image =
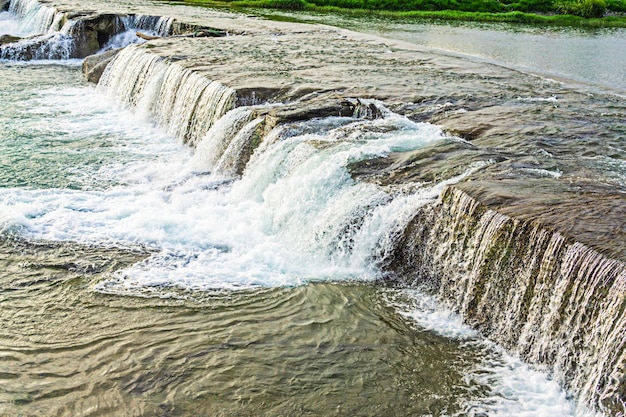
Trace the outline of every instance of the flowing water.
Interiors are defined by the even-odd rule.
[[[178,95],[201,102],[209,94],[215,112],[206,124],[196,126],[195,138],[185,136],[177,127],[194,121],[171,119],[151,100],[155,97],[177,109],[176,95],[158,82],[144,86],[143,101],[131,103],[114,91],[124,81],[108,73],[98,89],[84,82],[76,61],[0,62],[0,319],[0,416],[66,416],[326,415],[383,416],[434,415],[568,416],[585,413],[544,373],[533,370],[462,324],[460,318],[438,307],[434,300],[416,290],[387,287],[377,262],[389,251],[393,236],[403,229],[416,209],[435,199],[445,184],[427,188],[386,189],[352,180],[345,166],[394,151],[413,150],[446,138],[438,127],[414,122],[385,110],[381,120],[335,117],[295,123],[273,131],[251,159],[241,178],[235,172],[240,139],[226,128],[239,123],[241,135],[255,130],[252,108],[230,110],[229,93],[205,84],[201,92]],[[0,32],[22,31],[13,15],[1,14]],[[191,76],[147,62],[143,64],[168,77],[186,80]],[[195,152],[182,143],[199,142]]]
[[[263,16],[296,19],[300,21],[322,23],[408,42],[457,54],[474,57],[490,62],[525,71],[534,72],[557,79],[573,80],[622,93],[626,92],[626,54],[621,53],[626,47],[626,28],[592,29],[549,27],[515,24],[483,24],[471,22],[440,22],[407,20],[376,17],[353,17],[335,14],[254,10]]]

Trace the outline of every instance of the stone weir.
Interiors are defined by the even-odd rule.
[[[329,116],[384,117],[386,108],[416,121],[438,124],[450,135],[449,139],[411,153],[400,153],[350,166],[353,178],[391,188],[440,183],[467,171],[472,164],[482,163],[486,166],[445,189],[438,199],[420,210],[397,240],[395,252],[380,261],[391,279],[428,288],[478,329],[530,363],[546,369],[582,403],[612,416],[626,413],[626,149],[626,105],[622,97],[585,86],[550,79],[407,44],[321,26],[281,23],[194,9],[194,15],[177,19],[232,35],[218,38],[169,37],[129,46],[112,59],[86,59],[86,72],[94,65],[107,66],[98,86],[126,105],[149,113],[183,143],[196,146],[211,128],[223,137],[212,165],[235,177],[243,172],[247,159],[276,126],[304,119]],[[253,105],[237,115],[230,109]]]

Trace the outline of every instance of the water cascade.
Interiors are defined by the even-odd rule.
[[[238,107],[228,112],[213,125],[202,140],[198,144],[196,148],[194,159],[195,166],[200,170],[206,170],[221,173],[220,167],[226,167],[226,162],[224,156],[227,152],[227,148],[232,148],[231,143],[236,143],[245,140],[244,136],[246,132],[250,133],[252,125],[256,125],[256,120],[253,116],[253,111],[247,107]],[[245,127],[250,125],[250,129]],[[239,140],[234,139],[239,136]],[[238,159],[240,162],[243,158]]]
[[[134,15],[127,21],[126,26],[129,29],[133,30],[147,31],[157,36],[167,36],[171,33],[174,20],[175,19],[168,17],[141,15]]]
[[[80,27],[79,23],[70,21],[58,32],[32,38],[28,38],[16,43],[4,45],[0,51],[0,59],[17,60],[38,60],[51,59],[66,60],[74,57],[76,50],[76,44],[75,39],[71,34],[81,30],[76,26]]]
[[[626,264],[611,259],[584,245],[534,223],[517,220],[488,209],[462,190],[448,187],[437,204],[421,210],[406,231],[403,242],[398,245],[394,261],[405,276],[419,284],[428,286],[455,311],[462,315],[470,324],[527,361],[550,370],[561,384],[577,395],[581,401],[611,413],[623,413],[624,369],[626,362],[626,341],[624,337],[626,300]]]
[[[49,34],[60,30],[62,21],[65,17],[63,13],[58,12],[53,8],[43,4],[35,0],[13,0],[9,6],[9,12],[16,16],[20,21],[18,29],[19,35],[23,36],[27,36],[39,34]]]
[[[359,119],[382,107],[366,101],[367,112],[357,112],[357,119],[333,117],[279,125],[262,134],[264,121],[258,106],[235,108],[235,92],[139,47],[131,46],[121,53],[103,75],[99,88],[136,111],[152,117],[182,142],[197,147],[193,165],[222,179],[244,175],[231,192],[244,199],[261,202],[264,226],[301,254],[330,259],[348,274],[379,275],[384,270],[419,284],[425,284],[477,329],[531,363],[542,366],[587,405],[609,411],[621,410],[622,372],[626,342],[623,337],[626,300],[626,266],[534,223],[519,221],[486,208],[461,190],[450,186],[481,166],[469,166],[466,174],[429,186],[414,185],[406,190],[385,190],[360,183],[347,187],[351,181],[344,167],[349,163],[411,148],[409,137],[419,130],[386,110],[376,111],[378,120]],[[388,145],[381,148],[356,145],[378,130],[387,132]],[[332,170],[322,161],[339,158]],[[404,142],[394,133],[408,136]],[[318,201],[320,206],[310,207],[311,201]],[[375,135],[381,147],[385,141]],[[440,202],[432,204],[440,194]]]
[[[210,81],[191,70],[170,62],[153,54],[146,53],[142,48],[131,46],[121,52],[109,66],[103,75],[99,85],[112,98],[142,114],[152,117],[171,134],[176,137],[183,143],[194,145],[202,138],[213,124],[234,107],[236,100],[235,91],[218,83]]]
[[[8,12],[21,22],[15,33],[10,34],[24,38],[19,41],[0,46],[0,59],[15,60],[64,60],[76,58],[82,58],[100,51],[120,48],[130,44],[142,41],[136,34],[138,30],[152,36],[168,36],[174,29],[174,18],[144,15],[125,15],[82,13],[72,17],[36,0],[13,0],[10,4]],[[186,26],[178,24],[178,30]]]
[[[144,41],[137,36],[138,31],[150,36],[165,37],[176,31],[175,25],[175,18],[167,17],[144,15],[126,15],[122,16],[118,16],[113,29],[108,31],[104,36],[107,41],[101,42],[101,47],[100,52],[119,49],[134,43],[140,43]]]

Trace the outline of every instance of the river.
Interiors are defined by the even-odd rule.
[[[415,21],[377,17],[352,17],[344,15],[303,12],[265,11],[253,10],[257,14],[271,18],[286,18],[304,22],[319,23],[331,25],[399,40],[478,59],[488,62],[564,81],[581,83],[622,94],[626,93],[626,55],[622,52],[626,47],[626,28],[603,28],[595,29],[552,27],[518,24],[457,22]]]
[[[385,285],[371,254],[385,249],[385,235],[396,226],[387,213],[410,212],[421,200],[411,195],[395,197],[371,185],[352,182],[346,163],[398,150],[413,150],[442,139],[443,133],[435,126],[415,123],[396,115],[373,121],[339,117],[298,124],[280,133],[282,141],[253,161],[241,179],[213,175],[198,159],[199,151],[210,152],[212,146],[200,147],[195,153],[141,112],[122,108],[105,90],[84,82],[78,60],[0,62],[0,320],[0,416],[154,416],[328,415],[569,416],[587,414],[547,374],[526,365],[463,324],[460,319],[417,290]],[[0,33],[27,34],[14,15],[0,13]]]

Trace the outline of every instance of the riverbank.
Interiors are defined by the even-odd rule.
[[[448,2],[439,6],[427,6],[423,9],[407,10],[389,9],[384,5],[368,8],[361,8],[354,6],[319,5],[301,0],[288,1],[274,0],[244,0],[226,1],[204,0],[182,0],[186,4],[207,7],[213,7],[230,9],[261,8],[280,10],[303,11],[319,13],[340,14],[357,17],[378,17],[391,19],[420,21],[422,20],[459,21],[493,23],[506,23],[545,26],[589,28],[621,28],[626,27],[626,4],[622,1],[609,3],[608,8],[593,15],[585,16],[578,12],[558,10],[559,6],[544,2],[538,2],[535,8],[531,5],[525,4],[518,10],[513,7],[505,7],[497,2],[498,6],[485,7],[489,2],[481,2],[475,5],[475,9],[468,8],[456,9]]]

